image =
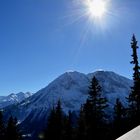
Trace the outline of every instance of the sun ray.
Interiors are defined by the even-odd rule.
[[[85,44],[87,41],[90,33],[96,36],[98,34],[99,34],[103,35],[103,33],[107,33],[109,25],[108,24],[108,19],[109,17],[113,17],[113,14],[111,10],[111,0],[73,0],[73,6],[69,11],[65,16],[61,17],[61,20],[65,20],[67,22],[62,22],[65,24],[61,24],[61,27],[66,27],[70,26],[74,24],[77,26],[79,23],[80,27],[82,23],[83,27],[80,32],[79,39],[79,45],[76,50],[73,59],[72,63],[69,65],[72,67],[77,64],[80,56],[80,54],[84,48]],[[74,2],[79,1],[76,3]]]

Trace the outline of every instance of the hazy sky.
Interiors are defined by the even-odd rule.
[[[0,95],[10,94],[11,92],[28,91],[34,92],[47,85],[47,84],[58,76],[66,71],[72,70],[87,73],[100,69],[113,71],[130,78],[132,74],[132,67],[129,63],[131,60],[130,54],[131,54],[130,42],[132,34],[135,33],[138,41],[140,41],[140,0],[108,0],[108,12],[99,20],[92,19],[87,15],[85,15],[85,8],[82,2],[83,0],[0,0]]]

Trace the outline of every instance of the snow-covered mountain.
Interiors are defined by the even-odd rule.
[[[9,94],[11,95],[5,96],[0,96],[0,108],[3,108],[10,105],[14,104],[19,103],[25,99],[33,95],[31,94],[33,93],[28,92],[24,93],[22,92],[20,92],[16,94],[14,93]]]
[[[88,75],[82,73],[76,72],[67,72],[62,75],[56,79],[46,87],[37,92],[28,102],[27,104],[29,104],[34,108],[49,108],[53,106],[58,100],[61,100],[63,108],[66,112],[69,110],[79,110],[80,106],[86,101],[88,95],[88,91],[91,79],[94,76],[98,79],[103,91],[104,96],[108,98],[110,105],[113,105],[116,99],[116,98],[120,98],[121,100],[125,105],[126,101],[125,97],[127,97],[129,92],[132,85],[132,81],[128,79],[113,72],[105,71],[98,71],[93,73],[87,74]]]
[[[74,111],[79,111],[81,104],[83,104],[86,100],[88,96],[88,92],[91,78],[94,76],[98,79],[101,86],[102,87],[103,95],[107,97],[109,102],[109,106],[108,111],[112,112],[111,111],[113,108],[114,103],[116,99],[116,98],[120,98],[123,103],[126,104],[126,98],[128,95],[130,91],[130,87],[132,86],[132,81],[129,79],[119,75],[113,72],[107,71],[97,71],[89,74],[85,74],[77,72],[67,72],[63,74],[56,79],[47,86],[25,100],[24,100],[17,105],[12,106],[8,106],[5,111],[5,115],[12,114],[17,117],[21,121],[21,125],[23,125],[25,129],[33,133],[33,127],[36,128],[34,125],[39,123],[39,127],[38,125],[37,128],[41,127],[46,123],[44,123],[49,113],[48,113],[52,107],[56,104],[58,100],[61,100],[63,109],[66,114],[69,110]]]

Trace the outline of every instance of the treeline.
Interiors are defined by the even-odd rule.
[[[131,64],[133,64],[133,79],[134,83],[132,87],[131,86],[131,91],[129,95],[126,99],[128,104],[124,108],[123,104],[119,98],[115,101],[113,116],[109,116],[108,111],[108,101],[106,97],[102,95],[102,89],[96,77],[92,78],[89,88],[88,97],[85,103],[81,105],[80,111],[76,115],[69,111],[66,115],[62,108],[61,101],[59,100],[56,106],[51,109],[46,126],[43,132],[39,134],[38,139],[47,140],[104,140],[114,140],[123,134],[127,132],[140,124],[140,69],[138,59],[137,51],[138,47],[137,44],[137,40],[133,34],[131,45],[132,51],[132,59]],[[10,117],[7,123],[4,123],[2,115],[2,112],[0,112],[0,140],[21,140],[22,136],[17,126],[17,119]]]
[[[12,115],[7,122],[8,123],[4,122],[3,118],[2,111],[0,111],[0,140],[21,140],[22,137],[17,126],[17,119],[12,117]]]
[[[47,127],[45,131],[44,130],[44,135],[43,139],[46,140],[75,140],[73,139],[77,140],[81,139],[86,140],[90,140],[96,137],[99,139],[103,139],[103,138],[107,137],[107,129],[108,127],[106,121],[107,114],[105,113],[105,109],[108,107],[106,98],[102,96],[101,88],[96,78],[94,77],[92,80],[90,88],[89,96],[85,104],[81,105],[81,107],[78,119],[77,120],[77,124],[74,124],[73,121],[73,116],[71,112],[69,111],[68,115],[65,115],[63,112],[61,105],[61,101],[58,101],[57,106],[51,110],[50,116],[47,123]]]
[[[94,76],[89,87],[89,95],[87,100],[85,104],[81,105],[81,107],[77,120],[77,121],[76,125],[73,121],[73,117],[74,119],[72,112],[70,112],[66,115],[63,111],[61,105],[61,101],[58,101],[57,105],[51,111],[50,115],[48,119],[47,126],[44,132],[42,139],[47,140],[80,140],[103,140],[101,139],[109,140],[113,140],[125,132],[125,128],[124,127],[126,123],[124,125],[125,119],[125,109],[119,99],[116,100],[116,103],[114,107],[114,118],[113,122],[110,121],[110,117],[107,113],[108,103],[107,99],[102,95],[102,91],[97,79]]]
[[[110,117],[107,113],[108,103],[107,99],[102,95],[102,90],[97,79],[94,76],[92,80],[91,79],[91,84],[89,88],[88,98],[85,104],[81,105],[81,107],[77,120],[77,124],[73,123],[73,118],[74,118],[71,112],[69,112],[67,116],[63,112],[61,105],[61,101],[58,101],[58,102],[57,106],[53,108],[50,114],[50,116],[48,120],[47,126],[43,136],[42,135],[42,139],[47,140],[81,140],[114,140],[125,133],[132,129],[140,124],[140,69],[138,61],[137,50],[138,49],[137,42],[135,35],[133,35],[131,44],[132,52],[132,59],[131,64],[133,64],[134,65],[133,70],[134,71],[133,76],[134,85],[131,87],[131,91],[128,97],[126,97],[127,103],[128,101],[128,106],[124,107],[119,98],[115,101],[113,116]]]

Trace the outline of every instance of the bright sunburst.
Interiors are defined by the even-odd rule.
[[[106,12],[107,8],[107,3],[103,0],[86,0],[86,4],[88,12],[88,13],[91,17],[98,18],[102,18]]]

